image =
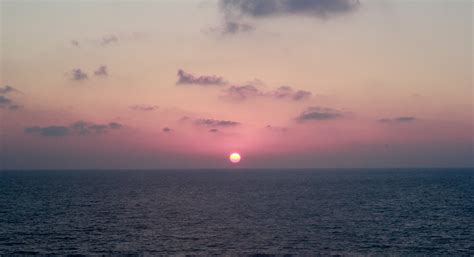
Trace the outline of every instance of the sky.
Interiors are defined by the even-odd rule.
[[[0,49],[0,169],[119,169],[289,168],[474,167],[473,65],[473,2],[469,0],[253,0],[59,1],[0,1],[1,14]],[[243,158],[239,164],[230,163],[228,157],[231,152],[239,152]]]

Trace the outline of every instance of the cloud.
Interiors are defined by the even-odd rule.
[[[72,46],[79,47],[80,47],[80,44],[78,40],[71,40],[71,42],[70,42]]]
[[[109,45],[114,43],[118,43],[118,38],[114,35],[108,35],[110,36],[105,36],[102,38],[100,43],[104,46]]]
[[[354,10],[360,5],[359,0],[219,0],[219,10],[223,13],[224,21],[222,32],[224,34],[235,34],[239,32],[247,32],[255,29],[255,27],[246,23],[242,22],[242,19],[249,18],[265,18],[267,17],[296,15],[303,16],[316,17],[326,19],[333,16],[348,13]]]
[[[218,86],[223,85],[226,83],[222,77],[220,77],[213,75],[208,75],[196,76],[190,73],[188,73],[181,69],[179,69],[177,74],[178,76],[178,80],[175,84],[192,84],[206,86],[216,85]]]
[[[338,119],[344,117],[344,113],[338,110],[330,108],[322,107],[309,107],[299,115],[296,119],[296,121],[300,122],[313,121],[318,121],[331,120]]]
[[[248,23],[242,22],[235,20],[227,20],[219,27],[215,27],[210,29],[210,32],[216,32],[220,34],[227,35],[237,34],[240,33],[251,32],[255,30],[255,26],[252,25]]]
[[[73,69],[71,75],[72,75],[72,79],[76,81],[78,81],[87,80],[88,78],[88,77],[87,73],[83,72],[82,70],[78,68],[79,69]]]
[[[44,127],[37,126],[27,127],[24,130],[25,133],[32,134],[38,134],[42,136],[64,136],[72,134],[88,135],[89,134],[101,134],[106,133],[112,130],[117,130],[123,128],[122,124],[116,122],[112,122],[105,124],[98,124],[90,122],[81,121],[77,121],[69,126],[55,125],[48,126]]]
[[[238,122],[228,120],[224,120],[206,119],[197,119],[194,121],[196,125],[200,126],[215,127],[232,127],[240,125],[240,123]]]
[[[63,126],[53,126],[43,127],[35,126],[33,127],[29,127],[25,128],[24,132],[26,133],[33,134],[38,134],[44,136],[52,137],[61,136],[65,136],[69,134],[70,132],[70,128]]]
[[[210,129],[209,132],[211,133],[215,133],[219,132],[219,130],[214,128],[212,129]]]
[[[385,123],[409,123],[414,122],[418,119],[416,117],[408,116],[399,116],[401,117],[389,118],[382,118],[377,120],[378,122]]]
[[[327,18],[333,15],[347,13],[354,10],[359,4],[359,0],[220,0],[220,10],[224,13],[225,17],[230,18],[245,16],[256,18],[284,15],[298,15],[313,16],[323,18]]]
[[[224,91],[225,95],[222,97],[232,100],[240,101],[245,100],[249,98],[254,97],[261,95],[261,93],[255,86],[251,85],[245,85],[241,86],[231,86]]]
[[[163,128],[162,131],[166,133],[171,132],[172,132],[172,129],[167,127]]]
[[[9,98],[6,97],[2,95],[0,95],[0,109],[5,109],[13,111],[20,109],[22,107],[19,105],[15,104],[15,102]]]
[[[108,76],[107,66],[103,65],[101,66],[96,70],[94,71],[94,75],[99,76]]]
[[[134,106],[130,106],[130,109],[137,111],[153,111],[159,108],[158,106],[154,105],[132,105]]]
[[[308,91],[299,90],[295,90],[288,86],[282,86],[274,90],[264,92],[260,90],[256,87],[252,85],[244,85],[242,86],[231,86],[224,91],[223,98],[236,101],[241,101],[246,100],[250,98],[257,97],[264,97],[276,99],[289,99],[295,101],[300,101],[305,100],[311,97],[312,93]]]
[[[266,129],[270,131],[279,132],[287,132],[288,129],[284,127],[279,127],[268,125],[264,127],[266,128]]]
[[[0,87],[0,94],[7,94],[12,92],[16,92],[19,91],[14,88],[8,85],[7,85],[3,87]]]

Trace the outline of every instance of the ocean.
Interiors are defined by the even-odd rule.
[[[138,256],[173,255],[178,256],[191,255],[206,256],[213,255],[264,256],[268,255],[325,256],[411,256],[474,256],[474,170],[470,169],[326,169],[315,170],[183,170],[156,171],[150,170],[128,170],[0,171],[0,253],[4,255],[77,255],[125,255]]]

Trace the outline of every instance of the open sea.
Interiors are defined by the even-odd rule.
[[[196,255],[200,256],[219,255],[257,256],[276,255],[316,256],[320,255],[361,256],[474,256],[474,169],[405,169],[393,170],[373,169],[329,170],[192,170],[154,171],[150,170],[26,171],[0,171],[0,253],[7,256],[36,254],[43,255],[158,255]]]

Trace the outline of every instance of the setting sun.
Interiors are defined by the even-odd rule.
[[[241,157],[239,153],[232,153],[229,157],[230,161],[233,163],[239,163],[241,159]]]

